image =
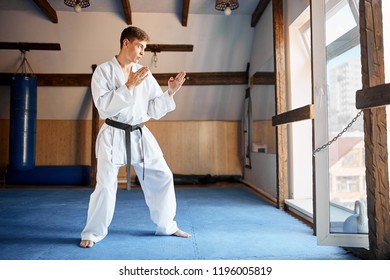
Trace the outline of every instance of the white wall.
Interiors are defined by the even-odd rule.
[[[112,58],[119,50],[119,37],[126,24],[117,14],[109,13],[88,12],[77,14],[73,12],[58,12],[59,23],[55,25],[41,14],[27,11],[1,11],[0,16],[0,42],[27,42],[60,43],[62,51],[31,51],[27,53],[27,58],[35,73],[91,73],[91,65],[100,63]],[[192,14],[188,26],[183,27],[175,14],[153,14],[133,13],[132,18],[134,25],[141,27],[150,35],[152,44],[194,44],[194,52],[163,52],[158,54],[157,68],[151,65],[152,53],[147,52],[140,63],[150,66],[153,73],[177,72],[183,70],[189,72],[212,72],[245,71],[250,57],[254,29],[250,27],[251,16],[245,15],[224,16]],[[184,86],[180,94],[176,95],[177,109],[164,118],[168,120],[240,120],[246,85],[240,86]],[[91,119],[90,93],[88,88],[80,88],[38,87],[38,119]],[[15,50],[0,50],[0,72],[15,72],[20,63],[20,52]],[[9,118],[9,87],[0,87],[0,118],[4,119]]]
[[[272,28],[268,28],[273,25],[272,10],[272,2],[268,6],[255,28],[255,31],[250,62],[251,66],[251,75],[258,71],[274,71],[273,35]],[[251,153],[252,165],[252,169],[245,169],[245,180],[257,188],[276,198],[277,183],[276,168],[276,154],[267,154]],[[254,86],[251,92],[253,108],[253,120],[270,120],[275,114],[275,91],[274,86]],[[285,33],[288,33],[288,27],[307,6],[309,2],[308,0],[284,0],[285,26]],[[298,100],[294,103],[289,99],[288,109],[290,109],[309,104],[311,100]],[[299,57],[290,57],[287,51],[286,56],[288,62],[291,58],[292,63],[300,63]],[[294,181],[298,182],[304,178],[312,178],[305,176],[297,176]],[[291,94],[291,87],[287,86],[288,96]],[[303,85],[299,83],[294,84],[298,89]],[[304,77],[304,82],[310,81],[310,77]],[[297,127],[307,124],[302,122],[295,126]],[[288,42],[286,39],[286,51],[289,47]],[[289,178],[289,184],[293,183]],[[289,69],[288,64],[285,69]],[[288,84],[291,82],[287,79]],[[311,154],[309,156],[311,160]]]
[[[312,103],[311,98],[311,53],[306,47],[301,35],[299,28],[310,18],[309,0],[289,0],[287,4],[286,31],[288,36],[287,43],[288,41],[287,55],[288,73],[289,109],[292,110]],[[288,125],[289,133],[289,188],[290,198],[299,199],[311,199],[313,187],[312,177],[307,175],[312,173],[312,124],[311,120],[305,120]]]
[[[274,59],[273,32],[272,28],[273,24],[272,13],[272,3],[270,3],[257,24],[255,28],[251,59],[250,60],[250,76],[256,72],[261,71],[274,71]],[[276,158],[275,154],[271,154],[251,153],[252,165],[252,169],[245,169],[245,181],[274,197],[276,197],[276,189],[277,185],[276,178]],[[275,114],[275,93],[274,86],[255,85],[251,91],[253,120],[270,120]]]

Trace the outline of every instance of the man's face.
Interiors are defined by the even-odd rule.
[[[140,41],[137,39],[135,39],[131,42],[127,39],[124,40],[124,44],[123,46],[125,50],[127,60],[130,62],[138,63],[141,58],[143,57],[145,48],[146,48],[146,41]]]

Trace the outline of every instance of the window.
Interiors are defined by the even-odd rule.
[[[360,46],[358,27],[353,11],[356,5],[350,5],[351,0],[327,1],[326,32],[327,74],[328,94],[328,130],[329,140],[343,133],[329,148],[329,155],[330,223],[340,223],[339,214],[339,209],[344,207],[352,211],[357,200],[365,199],[365,193],[361,193],[360,183],[365,184],[361,179],[365,176],[365,162],[360,160],[360,155],[364,154],[364,138],[363,117],[358,117],[353,121],[359,111],[355,107],[355,92],[362,88],[361,77]],[[335,211],[334,204],[340,207]],[[342,176],[338,174],[349,174],[349,176]]]
[[[362,88],[361,81],[360,42],[358,20],[358,0],[322,0],[311,2],[313,11],[313,80],[315,113],[315,147],[321,147],[325,144],[331,144],[315,154],[316,176],[317,233],[318,243],[322,245],[336,245],[352,247],[368,247],[367,223],[360,226],[351,227],[351,219],[361,215],[363,221],[367,221],[366,200],[363,118],[355,106],[355,97],[356,91]]]

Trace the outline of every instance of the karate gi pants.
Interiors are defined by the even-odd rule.
[[[162,156],[152,161],[145,163],[145,177],[142,181],[143,168],[143,164],[139,163],[133,164],[134,169],[140,180],[146,203],[149,209],[151,220],[156,224],[157,228],[155,234],[158,235],[171,235],[178,230],[177,224],[174,220],[176,213],[176,200],[173,181],[173,175],[164,158]],[[100,241],[106,236],[114,214],[118,181],[117,176],[121,165],[114,164],[109,160],[105,158],[98,158],[97,163],[97,182],[96,187],[90,198],[87,220],[86,226],[81,234],[81,240],[90,240],[96,243]],[[129,212],[131,215],[131,208]]]

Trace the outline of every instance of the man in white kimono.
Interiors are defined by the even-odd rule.
[[[168,89],[164,93],[146,66],[138,64],[144,53],[149,37],[144,31],[136,27],[131,26],[123,30],[120,40],[120,52],[113,59],[98,66],[94,72],[91,84],[93,100],[101,118],[106,119],[106,123],[101,128],[96,143],[97,167],[96,187],[90,198],[87,221],[86,225],[81,234],[80,247],[89,248],[101,240],[108,234],[108,229],[113,217],[116,199],[118,169],[125,164],[132,164],[139,178],[151,219],[157,226],[155,235],[172,235],[180,237],[190,237],[190,234],[180,230],[174,220],[176,213],[176,201],[173,180],[173,175],[164,158],[161,150],[155,138],[144,124],[151,118],[159,119],[169,112],[175,109],[174,95],[181,87],[185,80],[186,72],[180,72],[175,78],[171,77],[168,81]],[[131,152],[131,163],[127,157]],[[125,127],[131,130],[124,131]],[[126,151],[126,146],[130,148]],[[129,139],[125,139],[130,135]]]

